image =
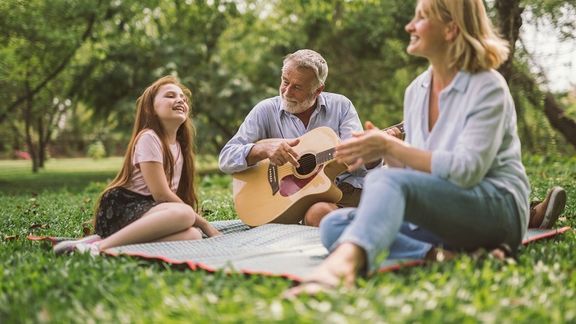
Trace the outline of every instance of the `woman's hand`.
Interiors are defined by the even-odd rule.
[[[371,122],[365,122],[366,131],[353,133],[353,137],[344,141],[336,147],[335,157],[338,162],[347,164],[349,172],[357,169],[365,163],[380,159],[387,154],[390,146],[393,143],[400,140],[385,131],[377,129]]]

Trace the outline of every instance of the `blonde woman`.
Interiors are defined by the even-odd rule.
[[[327,259],[299,286],[289,291],[288,297],[302,292],[311,293],[341,284],[352,285],[359,274],[374,271],[396,241],[408,232],[401,229],[403,221],[412,223],[414,232],[424,231],[432,235],[431,250],[440,245],[453,250],[471,251],[480,248],[490,249],[505,247],[514,254],[528,226],[530,185],[521,160],[521,149],[516,127],[516,118],[514,104],[505,80],[495,69],[506,60],[509,52],[507,43],[497,36],[487,16],[482,0],[418,0],[414,18],[405,27],[411,38],[406,52],[428,59],[430,68],[416,78],[406,90],[404,104],[404,118],[407,137],[403,142],[368,123],[365,131],[357,134],[337,147],[335,157],[341,162],[349,163],[351,170],[366,162],[383,158],[390,167],[369,173],[365,180],[363,194],[358,208],[343,209],[332,212],[320,223],[321,235],[331,232],[332,218],[347,219],[348,223],[337,239],[328,247],[331,252]]]

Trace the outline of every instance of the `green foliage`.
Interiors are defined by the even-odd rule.
[[[106,155],[106,150],[103,143],[101,141],[97,141],[93,143],[88,147],[87,156],[95,160],[103,159]]]
[[[137,0],[81,2],[66,0],[33,0],[29,1],[3,1],[0,5],[0,29],[4,31],[0,38],[0,99],[4,103],[0,110],[0,148],[33,150],[25,145],[50,145],[54,157],[84,154],[90,142],[101,139],[110,155],[123,155],[135,116],[135,101],[145,87],[158,77],[168,74],[177,75],[193,92],[192,114],[198,133],[198,150],[202,153],[216,153],[235,132],[250,109],[261,99],[277,95],[282,57],[298,48],[311,48],[323,53],[330,67],[326,90],[343,94],[353,100],[362,120],[370,120],[382,127],[401,121],[404,89],[428,65],[424,60],[408,56],[405,51],[408,39],[404,26],[414,14],[414,3],[401,0],[368,0],[356,1],[334,0],[235,1],[219,0],[213,1],[197,0],[179,1]],[[559,152],[573,155],[574,149],[565,150],[566,142],[543,118],[540,95],[514,78],[511,82],[519,111],[520,131],[526,150],[537,153]],[[531,22],[548,19],[568,38],[574,36],[573,3],[564,1],[531,1],[524,3]],[[528,57],[518,49],[515,66],[529,72]],[[574,99],[568,96],[565,106],[574,106]],[[32,136],[26,144],[27,128]]]
[[[293,300],[281,299],[282,292],[292,285],[287,279],[183,270],[163,264],[125,257],[90,257],[85,255],[55,256],[47,244],[27,240],[26,235],[81,236],[83,224],[91,218],[93,205],[105,182],[90,177],[93,173],[107,172],[111,177],[121,164],[120,159],[104,159],[97,162],[89,159],[55,161],[39,174],[31,175],[25,161],[0,161],[0,285],[0,316],[2,323],[53,322],[154,322],[247,322],[323,323],[328,322],[405,322],[458,323],[492,322],[513,323],[576,322],[573,300],[576,289],[576,233],[570,231],[556,238],[528,245],[521,252],[517,261],[501,263],[488,257],[480,260],[465,256],[450,261],[381,274],[369,279],[360,279],[357,288]],[[568,191],[568,205],[557,226],[576,226],[576,158],[527,155],[524,159],[533,187],[532,199],[542,199],[551,185],[562,185]],[[209,220],[234,219],[229,176],[218,174],[202,176],[200,191],[204,213]],[[19,182],[35,191],[14,191],[11,187]],[[209,165],[213,159],[202,157],[202,163]],[[64,183],[78,181],[64,190]]]

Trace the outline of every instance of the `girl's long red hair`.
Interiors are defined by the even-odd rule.
[[[122,168],[113,180],[101,194],[96,207],[96,214],[97,214],[102,196],[110,189],[124,186],[129,183],[134,168],[132,161],[135,145],[142,132],[149,129],[153,130],[161,139],[164,158],[163,165],[168,182],[170,183],[173,177],[174,169],[174,159],[169,148],[167,137],[160,121],[154,112],[154,99],[160,87],[167,84],[174,84],[181,88],[184,93],[188,98],[189,104],[191,108],[191,91],[179,82],[177,78],[172,76],[166,76],[157,80],[145,90],[141,96],[136,100],[136,117],[130,140],[125,155]],[[182,172],[178,188],[176,194],[182,201],[191,206],[194,210],[198,210],[198,199],[195,187],[195,159],[194,144],[195,130],[189,115],[186,120],[179,128],[177,132],[177,140],[180,145],[183,158],[183,165]],[[94,224],[96,220],[94,216]]]

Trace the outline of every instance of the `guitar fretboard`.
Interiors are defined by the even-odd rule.
[[[334,157],[335,148],[333,148],[317,153],[315,157],[316,157],[316,165],[321,164],[332,160]]]
[[[330,161],[334,159],[334,156],[335,148],[332,148],[327,150],[317,153],[315,157],[316,163],[318,165]],[[404,123],[402,122],[400,123],[386,128],[383,130],[386,130],[394,128],[398,128],[403,135],[404,133]]]

